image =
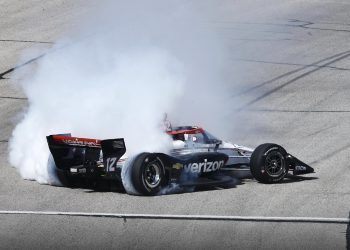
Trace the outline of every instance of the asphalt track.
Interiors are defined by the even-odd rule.
[[[231,140],[240,144],[252,146],[265,142],[277,142],[315,168],[316,173],[302,178],[286,179],[282,184],[262,185],[248,178],[235,188],[219,190],[201,190],[197,192],[153,197],[136,197],[117,192],[107,192],[55,187],[22,180],[14,168],[9,165],[7,158],[8,139],[21,111],[27,104],[25,97],[13,84],[17,81],[12,75],[25,49],[35,46],[37,52],[24,67],[35,67],[35,61],[40,59],[43,50],[49,47],[63,33],[75,27],[81,15],[92,6],[83,1],[0,1],[0,211],[56,211],[60,212],[165,215],[184,215],[237,216],[266,218],[277,217],[337,218],[344,219],[345,223],[317,223],[258,221],[206,220],[174,220],[168,219],[91,217],[56,215],[44,216],[36,214],[0,214],[0,249],[40,248],[45,249],[75,248],[126,249],[179,249],[350,249],[350,226],[345,219],[349,218],[350,206],[349,136],[350,126],[350,46],[350,4],[346,1],[263,1],[220,1],[212,8],[217,8],[220,14],[211,15],[211,22],[230,43],[232,50],[232,73],[240,72],[241,81],[232,83],[232,98],[237,99],[237,106],[233,108],[239,122],[232,126]],[[201,8],[211,2],[197,1]]]

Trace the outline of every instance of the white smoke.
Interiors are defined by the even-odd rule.
[[[162,131],[161,121],[165,112],[170,113],[170,119],[178,123],[206,125],[222,124],[217,113],[225,113],[224,108],[227,93],[221,76],[225,69],[223,46],[191,3],[187,1],[176,1],[172,3],[154,0],[155,1],[111,1],[94,10],[77,32],[58,41],[48,54],[38,61],[38,66],[32,77],[23,79],[20,83],[28,98],[29,106],[22,121],[15,127],[10,143],[10,163],[18,169],[23,178],[35,180],[41,183],[55,183],[48,167],[49,152],[45,136],[52,134],[70,133],[74,136],[105,139],[125,137],[128,154],[133,154],[143,151],[166,151],[170,146],[170,139]]]

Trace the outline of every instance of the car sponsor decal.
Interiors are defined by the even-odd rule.
[[[207,162],[205,159],[205,162],[195,163],[189,163],[185,165],[184,164],[184,168],[185,172],[191,172],[195,173],[206,172],[212,172],[217,170],[223,166],[225,161],[221,160],[222,161]]]
[[[83,138],[74,137],[57,135],[53,135],[52,137],[53,141],[57,143],[70,145],[73,146],[81,146],[86,147],[84,146],[91,147],[95,147],[99,148],[101,145],[101,141],[97,139]]]
[[[268,153],[274,150],[278,150],[280,148],[276,147],[273,147],[271,148],[264,153],[264,156],[267,156]]]
[[[95,147],[99,147],[100,145],[99,143],[91,141],[77,140],[65,139],[67,140],[62,140],[63,143],[68,144],[72,146],[82,146]]]
[[[183,168],[183,165],[179,163],[175,163],[177,164],[173,164],[172,168],[179,170]]]

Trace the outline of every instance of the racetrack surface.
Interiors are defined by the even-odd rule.
[[[0,0],[0,210],[53,211],[99,213],[199,215],[279,217],[349,218],[350,204],[349,138],[350,124],[350,17],[350,4],[346,1],[259,1],[220,1],[212,8],[218,8],[220,15],[211,15],[211,22],[205,25],[215,26],[230,44],[232,51],[232,73],[240,72],[240,82],[232,82],[232,98],[237,99],[238,106],[231,108],[237,121],[232,127],[230,140],[238,144],[254,147],[263,142],[275,142],[282,145],[291,153],[315,168],[316,173],[299,178],[287,179],[280,184],[264,185],[250,179],[243,180],[241,184],[229,189],[205,189],[197,192],[149,197],[130,196],[125,193],[55,187],[21,179],[16,170],[8,162],[8,143],[13,129],[27,103],[25,96],[14,84],[19,80],[13,77],[13,72],[20,62],[23,51],[33,46],[37,48],[32,61],[20,67],[35,67],[35,61],[65,32],[74,28],[85,11],[94,6],[84,1],[69,1],[55,0],[47,2],[34,0],[22,1]],[[243,221],[124,219],[96,217],[80,217],[0,214],[0,249],[47,248],[88,248],[183,249],[350,249],[350,224],[339,224]],[[206,7],[211,1],[198,1],[199,7]]]

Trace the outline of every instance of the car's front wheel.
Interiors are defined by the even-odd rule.
[[[275,183],[281,181],[285,177],[288,172],[288,166],[286,155],[287,157],[287,153],[284,148],[276,144],[267,143],[259,146],[255,149],[251,156],[250,165],[250,169],[252,174],[254,178],[260,182],[265,183]]]

